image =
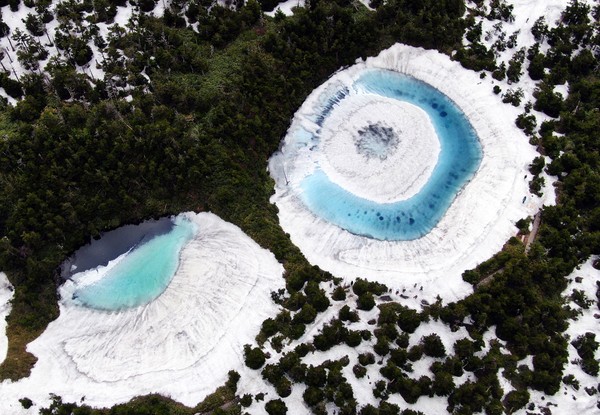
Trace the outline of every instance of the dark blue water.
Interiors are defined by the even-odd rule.
[[[416,105],[426,112],[432,123],[440,143],[440,152],[438,161],[428,181],[419,193],[409,199],[393,203],[381,204],[358,197],[334,183],[320,170],[305,178],[301,184],[303,201],[312,212],[326,220],[352,233],[380,240],[410,240],[417,239],[427,234],[441,219],[461,189],[474,175],[481,161],[482,151],[477,135],[467,118],[457,105],[442,93],[430,85],[411,77],[387,70],[367,70],[355,83],[356,89]],[[337,103],[347,99],[348,94],[344,93],[334,95],[336,105],[327,109],[326,113],[321,115],[325,118],[336,109]]]

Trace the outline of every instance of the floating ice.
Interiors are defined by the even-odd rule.
[[[424,284],[423,297],[433,300],[437,294],[452,299],[464,296],[471,289],[460,277],[464,270],[471,268],[498,251],[515,230],[514,224],[518,219],[536,213],[541,200],[531,197],[523,204],[523,196],[528,195],[527,168],[536,153],[522,132],[513,125],[519,110],[502,104],[489,88],[478,86],[479,76],[439,53],[398,44],[374,57],[339,72],[310,95],[295,116],[280,151],[270,159],[269,170],[277,185],[272,201],[278,205],[281,225],[310,262],[342,278],[351,279],[359,277],[375,279],[395,287]],[[455,162],[457,158],[475,159],[475,167],[457,182],[458,193],[436,225],[422,236],[406,241],[380,240],[365,236],[368,232],[351,232],[337,225],[329,218],[321,216],[322,210],[308,207],[312,185],[321,180],[336,184],[322,187],[320,200],[335,200],[335,185],[355,197],[381,204],[391,204],[425,192],[428,183],[435,179],[437,169],[447,161]],[[454,102],[469,122],[480,142],[482,153],[480,161],[471,146],[460,148],[447,160],[438,122],[445,123],[454,118],[447,102]],[[423,101],[402,92],[405,102],[399,101],[397,88],[375,89],[379,82],[364,82],[371,77],[403,77],[399,74],[408,75],[437,90],[446,97],[444,101]],[[378,124],[396,132],[398,139],[397,148],[392,137],[380,140],[385,146],[370,145],[371,153],[385,150],[385,157],[367,157],[356,148],[357,132]],[[408,156],[400,149],[404,137],[411,142],[410,149],[415,153]],[[376,209],[370,214],[384,218],[381,222],[396,218]],[[362,96],[365,102],[343,102],[354,94]],[[412,111],[411,116],[393,117],[399,111]],[[400,222],[410,223],[410,218],[400,217]],[[476,135],[461,134],[470,140]]]

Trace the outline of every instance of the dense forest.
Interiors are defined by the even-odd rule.
[[[276,387],[280,397],[288,396],[291,382],[307,384],[304,400],[314,413],[325,413],[325,402],[333,402],[341,414],[414,414],[386,401],[391,394],[400,394],[408,404],[423,396],[447,396],[449,413],[512,413],[528,404],[530,389],[554,395],[568,379],[562,378],[568,342],[563,333],[573,312],[564,306],[565,276],[593,254],[600,254],[600,113],[600,6],[591,7],[571,0],[557,25],[540,19],[535,26],[535,46],[515,52],[508,66],[496,63],[494,49],[484,46],[477,16],[507,22],[512,14],[506,2],[494,0],[486,10],[482,1],[372,0],[372,12],[357,1],[313,0],[290,16],[279,13],[269,19],[255,0],[239,1],[227,7],[204,1],[172,1],[160,19],[148,13],[157,5],[151,0],[132,2],[136,11],[127,30],[113,30],[106,40],[93,30],[95,23],[109,21],[124,1],[63,1],[53,17],[47,2],[35,3],[39,19],[32,18],[27,27],[31,34],[0,33],[20,44],[18,59],[29,70],[16,79],[8,72],[0,74],[0,85],[17,104],[3,103],[0,112],[0,178],[3,190],[0,196],[0,269],[7,273],[16,290],[8,322],[9,354],[0,368],[0,379],[25,377],[36,359],[24,349],[57,316],[56,295],[60,263],[85,242],[123,224],[188,210],[209,210],[238,225],[264,247],[269,248],[286,268],[286,290],[273,296],[286,310],[263,323],[257,344],[246,349],[246,363]],[[557,177],[558,204],[542,209],[539,237],[528,249],[515,237],[499,253],[462,277],[474,286],[474,294],[456,303],[427,305],[421,312],[381,300],[388,288],[359,279],[350,289],[307,262],[278,225],[276,208],[268,202],[274,186],[265,169],[268,157],[277,149],[292,116],[307,95],[335,71],[397,42],[434,49],[451,55],[468,69],[491,73],[495,79],[517,83],[525,71],[537,83],[534,102],[523,105],[524,112],[516,121],[544,157],[531,162],[532,191],[539,191],[542,171]],[[153,395],[103,411],[64,403],[57,397],[48,414],[220,413],[241,413],[251,397],[235,397],[236,373],[232,371],[229,382],[198,407],[192,409]],[[358,408],[349,385],[339,374],[345,360],[309,367],[300,360],[308,353],[344,343],[350,346],[374,340],[373,354],[361,356],[353,371],[358,378],[375,359],[382,361],[384,379],[373,390],[381,405]],[[347,306],[311,343],[302,345],[267,366],[260,345],[269,342],[276,350],[283,342],[299,338],[320,313],[348,297],[356,298],[356,311]],[[456,342],[453,351],[443,349],[435,337],[423,338],[419,346],[408,347],[407,337],[426,321],[440,321],[452,328],[465,327],[470,337]],[[54,42],[61,53],[41,70],[37,64],[44,52],[34,38],[52,18],[61,22]],[[594,336],[575,339],[586,373],[598,374]],[[83,41],[92,39],[103,55],[103,80],[77,70],[91,59],[91,48]],[[412,379],[410,364],[425,355],[436,359],[433,378]],[[373,332],[358,332],[348,327],[366,310],[379,309]],[[483,357],[474,356],[491,326],[509,353],[492,347]],[[515,389],[504,397],[496,374],[501,367]],[[286,413],[285,402],[275,399],[266,403],[270,414]],[[452,378],[471,371],[476,379],[456,387]],[[569,85],[567,98],[554,92],[554,85]],[[533,110],[546,114],[550,118],[538,125]],[[532,355],[533,370],[516,362]],[[493,46],[511,49],[510,38]],[[317,283],[332,280],[331,293]],[[512,92],[505,103],[520,105]],[[521,226],[526,233],[528,219],[524,217]],[[10,8],[19,6],[19,0],[9,1]]]

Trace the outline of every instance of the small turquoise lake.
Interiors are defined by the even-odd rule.
[[[128,231],[118,230],[109,233],[93,243],[95,250],[91,252],[85,252],[79,260],[90,261],[89,255],[99,251],[104,253],[108,251],[118,255],[111,258],[108,254],[109,264],[98,266],[97,271],[93,269],[71,275],[76,287],[73,293],[73,300],[86,307],[103,310],[117,310],[134,307],[146,304],[157,298],[167,287],[178,269],[180,252],[196,233],[197,226],[180,214],[158,225],[141,227],[129,226]],[[114,250],[110,243],[118,245],[119,236],[113,233],[118,231],[130,244],[122,254],[123,246]],[[132,238],[136,242],[131,244]]]
[[[440,144],[440,154],[436,165],[429,179],[416,195],[408,199],[392,203],[379,203],[358,197],[331,181],[323,171],[318,169],[301,181],[302,199],[305,205],[317,216],[354,234],[380,240],[414,240],[422,237],[432,230],[444,215],[460,191],[475,174],[482,160],[482,148],[476,133],[466,116],[456,104],[437,89],[412,77],[388,70],[367,70],[355,82],[353,86],[356,91],[382,96],[414,105],[424,110],[431,121]],[[331,98],[319,110],[319,125],[351,95],[347,89],[331,94]],[[389,131],[383,131],[385,135],[378,142],[389,143],[393,134]],[[378,126],[369,127],[369,134],[382,135]],[[374,141],[368,149],[380,151],[379,143]],[[396,179],[401,182],[402,177]]]

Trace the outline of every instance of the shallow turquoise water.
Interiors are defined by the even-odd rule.
[[[73,297],[76,301],[88,307],[105,310],[116,310],[138,306],[148,303],[156,298],[167,288],[179,265],[179,254],[186,243],[191,240],[196,232],[196,226],[190,221],[180,216],[173,219],[174,225],[169,232],[156,236],[131,248],[127,254],[98,281],[87,285],[81,280],[81,286],[75,290]],[[77,275],[73,279],[77,281]]]
[[[456,104],[435,88],[414,78],[387,70],[367,70],[353,85],[361,90],[416,105],[425,111],[430,118],[440,142],[439,158],[430,178],[419,193],[409,199],[395,203],[381,204],[358,197],[330,181],[326,174],[318,169],[301,183],[302,198],[307,207],[318,216],[352,233],[380,240],[414,240],[426,235],[441,219],[462,187],[472,178],[482,159],[482,150],[478,138],[468,119]],[[321,107],[321,123],[333,111],[338,103],[347,97],[346,91],[332,96],[331,103]]]

